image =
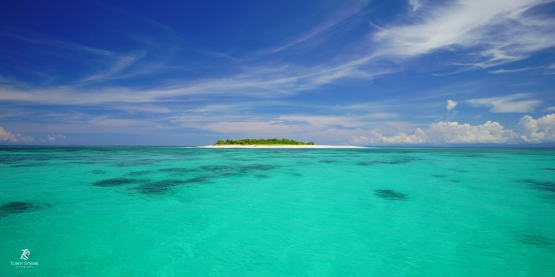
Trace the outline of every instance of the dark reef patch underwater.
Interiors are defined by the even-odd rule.
[[[93,186],[102,187],[111,187],[124,185],[149,181],[147,180],[136,179],[124,178],[110,178],[112,179],[107,179],[98,181],[94,183],[93,182]]]
[[[536,246],[540,247],[551,246],[555,244],[554,240],[548,237],[541,235],[519,235],[517,236],[516,237],[518,242],[529,245]]]
[[[107,172],[103,170],[92,170],[91,173],[96,174],[104,174]]]
[[[154,182],[148,182],[144,184],[137,187],[130,189],[138,192],[142,194],[153,195],[158,195],[165,194],[169,193],[171,188],[182,185],[193,184],[205,183],[209,181],[209,178],[205,177],[196,177],[192,178],[183,180],[166,180]]]
[[[134,171],[126,173],[125,175],[131,176],[144,175],[149,174],[153,171],[147,170],[142,170],[140,171]]]
[[[403,157],[395,157],[394,159],[386,160],[375,160],[369,161],[357,162],[357,165],[365,166],[372,165],[377,165],[381,164],[390,165],[394,165],[410,163],[410,162],[422,160],[422,158],[407,156]]]
[[[374,191],[374,194],[379,197],[386,200],[405,200],[407,199],[407,195],[390,189],[380,189]]]
[[[24,213],[36,211],[47,207],[51,207],[51,205],[49,204],[40,203],[36,203],[25,201],[14,201],[3,204],[0,208],[0,217],[2,217],[14,214]]]
[[[554,198],[555,196],[555,181],[551,181],[532,179],[520,179],[522,180],[518,180],[518,182],[523,183],[530,185],[537,190],[546,192],[551,193],[553,193]]]

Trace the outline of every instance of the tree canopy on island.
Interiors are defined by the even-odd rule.
[[[250,139],[246,138],[248,139],[232,140],[228,139],[224,141],[225,140],[219,140],[213,145],[314,145],[314,142],[302,142],[283,138],[279,141],[277,138],[265,139]]]

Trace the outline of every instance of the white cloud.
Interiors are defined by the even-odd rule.
[[[543,110],[546,112],[548,112],[555,111],[555,107],[549,107]]]
[[[263,133],[265,134],[272,133],[276,134],[298,132],[296,133],[309,132],[324,131],[332,129],[343,130],[353,130],[357,128],[366,128],[373,123],[382,121],[396,116],[395,115],[383,113],[372,113],[374,114],[358,115],[282,115],[277,117],[255,118],[247,116],[228,114],[221,116],[210,115],[204,116],[196,114],[186,115],[172,119],[172,123],[178,124],[184,127],[213,131],[219,133]]]
[[[456,102],[452,100],[447,100],[447,104],[446,109],[449,111],[456,107],[457,106],[457,102]]]
[[[525,67],[527,68],[514,69],[510,70],[500,69],[487,72],[491,74],[495,74],[510,73],[519,72],[536,69],[540,68],[542,67]]]
[[[460,124],[457,122],[440,122],[432,124],[425,130],[417,128],[412,136],[405,133],[400,133],[390,136],[386,136],[374,130],[370,131],[369,134],[361,136],[353,136],[350,141],[351,144],[363,145],[368,144],[414,144],[429,143],[450,144],[454,143],[458,144],[477,143],[532,143],[555,142],[555,114],[550,114],[536,120],[527,115],[521,119],[516,130],[505,129],[502,125],[497,122],[488,121],[481,125]]]
[[[135,62],[139,57],[138,57],[134,55],[129,55],[131,56],[127,56],[119,57],[108,70],[103,70],[103,72],[102,73],[91,76],[88,77],[81,81],[82,82],[88,82],[101,81],[106,79],[110,79],[111,77],[127,68]]]
[[[339,8],[334,14],[319,25],[314,28],[308,32],[301,35],[295,39],[282,45],[269,50],[265,51],[264,52],[273,54],[287,49],[291,47],[308,41],[313,40],[317,37],[337,27],[342,24],[344,24],[347,19],[354,17],[359,14],[362,8],[367,4],[368,0],[363,0],[361,1],[354,1],[354,5],[350,5],[345,8]]]
[[[411,7],[413,12],[415,12],[420,8],[422,4],[422,0],[409,0],[409,4]]]
[[[8,37],[24,41],[30,43],[38,44],[48,46],[63,48],[74,51],[78,51],[97,55],[108,56],[113,54],[112,52],[101,49],[86,46],[68,41],[63,40],[56,38],[36,33],[29,33],[29,36],[15,35],[11,33],[0,32],[0,36]]]
[[[314,116],[306,115],[282,115],[277,118],[278,121],[281,121],[289,125],[301,125],[308,129],[323,129],[332,127],[339,128],[364,128],[376,122],[379,122],[385,119],[389,119],[397,117],[395,114],[385,113],[370,113],[372,114],[356,115],[312,115]]]
[[[555,114],[550,114],[536,120],[531,117],[527,115],[523,117],[520,121],[518,125],[518,129],[519,139],[525,142],[534,143],[540,143],[546,141],[555,141]]]
[[[20,134],[14,134],[10,132],[7,132],[4,128],[0,127],[0,141],[20,142],[31,142],[35,140],[32,137],[28,136],[23,136]]]
[[[384,136],[380,133],[374,130],[372,130],[368,136],[353,136],[350,141],[351,144],[359,145],[370,144],[414,144],[423,143],[427,142],[427,138],[425,132],[418,127],[413,135],[409,135],[403,132],[401,132],[393,136]]]
[[[60,134],[54,135],[55,134],[51,135],[47,135],[46,138],[39,138],[39,142],[44,142],[55,143],[56,141],[56,139],[65,139],[66,137],[64,135]]]
[[[39,138],[39,141],[42,142],[49,142],[53,143],[55,142],[55,138],[53,136],[47,135],[47,137],[45,138]]]
[[[166,107],[161,106],[157,105],[113,105],[115,106],[110,106],[110,108],[118,110],[122,110],[132,114],[139,113],[170,113],[173,111],[172,110]]]
[[[490,112],[497,113],[511,113],[516,112],[518,113],[533,112],[536,106],[543,102],[540,100],[518,100],[529,97],[530,94],[513,94],[513,95],[494,97],[488,98],[472,99],[467,101],[474,106],[482,106],[491,107]]]
[[[555,46],[555,40],[549,38],[555,36],[555,20],[551,17],[540,18],[537,14],[531,15],[531,9],[545,3],[552,2],[552,0],[458,0],[442,5],[437,5],[419,18],[420,22],[409,25],[385,27],[374,36],[376,43],[382,43],[380,53],[407,57],[423,55],[440,49],[451,50],[455,49],[469,51],[469,57],[475,60],[467,65],[483,68],[522,59],[539,50]]]
[[[284,124],[281,122],[272,122],[250,121],[233,122],[231,121],[224,121],[220,122],[212,123],[201,125],[196,126],[197,128],[214,132],[227,134],[234,133],[265,135],[273,136],[277,135],[281,135],[285,136],[294,132],[302,132],[303,128],[299,126],[295,126]]]
[[[456,122],[440,122],[432,124],[427,131],[427,134],[429,138],[429,142],[436,143],[505,143],[511,135],[511,131],[504,130],[503,126],[496,122],[488,121],[482,125],[473,126],[469,124],[460,124]]]

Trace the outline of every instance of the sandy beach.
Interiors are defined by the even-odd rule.
[[[312,149],[335,148],[364,148],[366,147],[356,146],[351,146],[329,145],[223,145],[219,146],[213,145],[210,145],[206,146],[199,146],[196,148],[308,148]]]

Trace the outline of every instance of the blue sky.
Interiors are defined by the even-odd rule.
[[[526,0],[394,1],[138,1],[132,4],[123,1],[4,1],[0,10],[0,144],[93,145],[206,145],[222,139],[285,137],[324,144],[463,144],[467,143],[534,144],[555,143],[555,1]]]

